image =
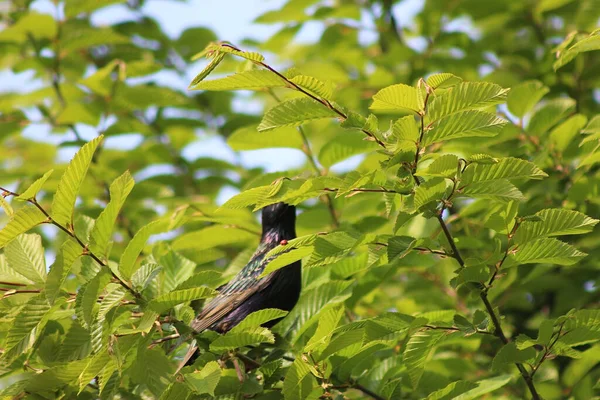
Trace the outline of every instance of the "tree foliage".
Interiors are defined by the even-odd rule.
[[[600,8],[595,0],[522,2],[425,1],[410,25],[400,26],[396,18],[403,1],[313,2],[294,0],[257,18],[258,24],[282,23],[282,28],[264,43],[248,41],[235,46],[202,27],[192,27],[171,38],[138,2],[72,0],[57,3],[57,15],[42,14],[28,1],[12,1],[0,42],[2,64],[16,73],[28,73],[39,82],[0,99],[1,186],[0,276],[0,394],[1,398],[312,399],[333,397],[391,399],[592,398],[600,388],[600,330],[597,217],[600,213],[600,119],[597,88],[600,83],[600,34],[596,29]],[[279,201],[299,205],[298,238],[269,252],[265,274],[298,260],[303,262],[303,290],[297,305],[289,314],[273,308],[255,312],[225,335],[207,331],[194,338],[201,352],[194,364],[176,372],[187,345],[174,346],[179,337],[191,337],[189,324],[208,297],[247,263],[261,231],[252,211]],[[235,152],[286,146],[304,154],[305,164],[295,169],[269,172],[216,158],[190,156],[190,150],[207,135],[224,139]],[[105,27],[94,26],[93,15],[111,5],[132,17]],[[262,114],[243,113],[235,104],[237,90],[252,90],[251,100],[265,105]],[[316,43],[295,44],[296,33],[310,23],[325,27]],[[160,82],[164,73],[190,87],[184,91]],[[52,133],[54,145],[31,132]],[[237,193],[223,202],[219,196],[233,187]],[[261,325],[282,318],[271,330]],[[343,168],[354,155],[357,167]]]

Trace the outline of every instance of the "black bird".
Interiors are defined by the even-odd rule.
[[[227,332],[239,323],[249,314],[262,309],[273,308],[289,311],[296,305],[301,289],[301,262],[297,261],[273,272],[262,278],[258,278],[262,273],[269,260],[264,257],[272,249],[296,237],[295,228],[295,206],[279,202],[262,208],[262,235],[258,248],[246,266],[228,283],[218,288],[219,294],[209,302],[190,324],[195,333],[199,333],[207,329],[223,333]],[[179,369],[193,362],[193,357],[197,350],[197,346],[191,346],[181,364]],[[279,321],[275,320],[264,325],[270,327]]]

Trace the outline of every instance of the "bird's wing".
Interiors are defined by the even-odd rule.
[[[274,246],[270,244],[261,244],[249,263],[228,283],[219,290],[219,294],[209,302],[191,324],[192,329],[197,332],[207,329],[219,321],[241,305],[254,294],[259,292],[269,286],[274,274],[270,274],[265,277],[258,279],[263,270],[270,259],[265,259],[265,254]]]

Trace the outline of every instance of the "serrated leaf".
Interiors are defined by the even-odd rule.
[[[430,130],[426,131],[423,140],[423,145],[427,146],[441,141],[469,137],[492,137],[498,134],[507,121],[491,113],[482,111],[472,110],[460,111],[437,120],[430,126]]]
[[[510,342],[512,343],[505,344],[496,355],[493,360],[492,365],[492,369],[496,370],[500,370],[504,364],[521,363],[528,361],[536,356],[536,350],[532,347],[526,349],[520,350],[517,348],[515,342]]]
[[[11,219],[14,213],[12,206],[8,203],[5,197],[0,194],[0,208],[2,208],[7,216]]]
[[[157,312],[161,313],[169,309],[178,304],[189,302],[193,300],[201,299],[215,296],[219,292],[207,287],[197,287],[195,288],[176,290],[159,296],[149,302],[148,307]]]
[[[212,91],[235,90],[259,90],[265,88],[285,86],[285,81],[270,71],[266,70],[250,70],[248,71],[243,71],[223,78],[206,81],[207,80],[201,81],[193,85],[190,85],[189,90],[207,90]]]
[[[214,57],[204,69],[198,74],[194,78],[188,87],[190,89],[194,88],[208,76],[220,63],[224,57],[224,53],[217,53]]]
[[[24,353],[33,346],[38,336],[41,332],[46,321],[45,316],[52,309],[43,295],[37,295],[29,300],[20,310],[18,315],[8,330],[4,344],[4,352],[2,356],[3,360],[10,360],[14,357]]]
[[[437,74],[433,74],[426,79],[427,85],[434,89],[442,88],[446,88],[454,86],[462,82],[462,78],[456,76],[450,73],[439,73]]]
[[[280,253],[275,256],[271,256],[269,260],[267,260],[263,271],[259,277],[263,277],[277,270],[287,266],[295,262],[299,261],[313,253],[313,248],[309,246],[305,246],[297,248],[291,248],[288,252]]]
[[[423,374],[427,359],[437,343],[442,338],[443,332],[436,330],[425,330],[421,331],[418,331],[412,335],[406,345],[404,353],[404,361],[406,365],[410,379],[413,388],[416,388]]]
[[[42,283],[46,282],[46,268],[41,236],[34,234],[22,234],[13,240],[6,246],[5,253],[8,264],[17,272],[33,282]]]
[[[535,216],[542,220],[536,221],[524,220],[519,227],[514,238],[516,243],[525,243],[531,240],[540,238],[567,235],[583,234],[591,232],[599,220],[591,218],[577,211],[564,209],[545,209],[536,213]]]
[[[8,223],[0,231],[0,248],[4,247],[19,235],[28,231],[32,228],[48,220],[47,218],[38,208],[31,206],[26,206],[21,208],[14,213]]]
[[[313,388],[317,384],[311,374],[311,370],[308,364],[301,359],[301,357],[297,357],[286,373],[283,383],[283,394],[285,400],[302,400],[307,399]]]
[[[236,130],[227,138],[227,143],[232,149],[237,151],[246,150],[251,150],[267,148],[277,148],[281,147],[286,148],[302,149],[303,143],[301,135],[292,127],[281,127],[268,132],[259,132],[256,126],[248,126]]]
[[[44,291],[49,302],[53,304],[60,291],[60,290],[71,270],[71,268],[75,262],[82,254],[82,248],[72,239],[67,239],[60,248],[55,261],[51,267],[47,277]]]
[[[345,132],[335,136],[324,145],[321,149],[318,156],[319,161],[324,167],[328,168],[337,163],[355,155],[360,154],[374,150],[378,148],[377,144],[373,142],[364,140],[365,136],[364,134],[357,132]]]
[[[464,82],[456,85],[443,94],[433,99],[428,107],[427,114],[429,121],[435,121],[443,117],[466,110],[480,109],[503,103],[506,99],[509,89],[505,89],[495,84],[487,82]]]
[[[101,213],[97,219],[90,235],[91,239],[90,244],[90,248],[96,255],[100,254],[104,255],[106,253],[113,230],[116,223],[117,216],[131,191],[134,185],[134,181],[129,171],[127,171],[110,184],[110,201]]]
[[[476,182],[485,182],[498,180],[526,178],[527,179],[540,179],[549,176],[534,164],[528,161],[511,157],[498,159],[498,162],[491,164],[471,164],[466,168],[461,177],[461,184],[467,185]]]
[[[207,394],[214,396],[214,392],[221,378],[221,370],[219,364],[215,361],[210,361],[202,367],[202,369],[193,373],[184,374],[185,381],[188,387],[196,394]]]
[[[304,352],[312,351],[316,348],[320,348],[322,349],[328,345],[332,337],[334,329],[337,327],[344,313],[344,305],[337,305],[332,307],[321,314],[316,331],[312,336],[304,348]]]
[[[52,216],[55,221],[65,227],[69,227],[72,223],[73,213],[77,196],[90,164],[94,153],[97,147],[103,139],[102,134],[83,146],[75,155],[67,167],[60,181],[52,202]]]
[[[261,343],[274,343],[275,339],[274,336],[269,329],[261,327],[255,327],[251,328],[247,328],[229,332],[224,335],[217,338],[210,345],[211,351],[223,351]]]
[[[76,321],[74,321],[66,334],[58,353],[58,360],[63,361],[70,361],[85,358],[90,353],[91,349],[90,337],[89,332]]]
[[[44,184],[54,171],[52,168],[51,170],[45,173],[42,177],[38,179],[34,182],[23,192],[18,196],[14,199],[24,201],[29,200],[35,198],[38,192],[40,191]]]
[[[238,324],[233,328],[232,328],[230,332],[236,332],[244,330],[248,328],[253,328],[258,327],[262,325],[267,322],[285,317],[289,312],[274,308],[268,308],[253,312],[246,317]]]
[[[298,126],[305,122],[316,119],[331,118],[338,116],[333,111],[321,104],[310,98],[296,98],[281,102],[266,112],[262,120],[257,129],[262,132],[285,126]]]
[[[394,122],[391,127],[391,131],[392,135],[398,139],[398,141],[406,141],[416,143],[419,137],[419,130],[416,119],[413,115],[409,115],[399,119]]]
[[[591,34],[591,35],[579,41],[566,50],[560,53],[560,57],[555,62],[553,65],[555,71],[567,64],[571,61],[578,55],[582,52],[594,51],[595,50],[600,50],[600,35],[595,35]]]
[[[168,223],[162,219],[151,222],[140,229],[129,242],[121,256],[119,264],[119,271],[125,279],[129,279],[135,271],[135,262],[142,251],[147,241],[151,235],[161,233],[168,229]]]
[[[333,96],[331,84],[326,84],[316,78],[311,76],[301,75],[297,75],[290,79],[290,81],[311,92],[325,99],[329,99]]]
[[[513,87],[509,93],[507,99],[507,106],[510,112],[518,118],[522,118],[541,100],[544,95],[548,93],[550,89],[541,82],[536,80],[523,82]]]
[[[433,178],[418,186],[415,191],[414,202],[414,207],[418,210],[429,203],[441,201],[444,197],[446,192],[447,184],[446,180],[443,178]]]
[[[256,52],[249,52],[238,50],[223,44],[218,47],[218,51],[222,53],[226,53],[235,55],[246,59],[252,61],[256,62],[260,62],[264,61],[264,56]]]
[[[453,154],[446,154],[436,159],[423,171],[418,171],[416,175],[424,176],[422,175],[444,177],[449,178],[455,176],[458,170],[458,157]]]
[[[408,236],[393,236],[388,240],[387,253],[388,257],[388,261],[391,262],[396,259],[402,258],[408,254],[412,250],[416,244],[416,239],[412,237]]]
[[[111,278],[108,273],[100,272],[78,291],[75,306],[75,312],[79,318],[79,322],[85,327],[89,329],[95,317],[97,310],[95,307],[99,294],[103,291],[104,287],[108,284]]]
[[[130,376],[133,382],[142,383],[151,391],[153,395],[157,398],[164,392],[171,380],[174,369],[170,359],[168,359],[163,350],[157,348],[147,349],[143,349],[141,345],[137,352],[135,360],[130,370]]]
[[[373,102],[369,108],[374,111],[398,111],[402,110],[407,111],[411,111],[418,114],[421,109],[418,103],[417,96],[417,90],[413,87],[402,84],[396,84],[382,89],[373,96]]]
[[[476,264],[478,265],[467,266],[461,269],[456,277],[451,280],[451,285],[455,288],[461,285],[468,282],[487,282],[490,276],[490,272],[488,267],[483,264]]]
[[[586,254],[577,250],[576,248],[568,244],[553,238],[542,238],[527,242],[523,245],[519,245],[516,249],[516,253],[511,256],[518,264],[547,263],[561,265],[572,265],[576,263],[586,256]]]
[[[500,180],[480,182],[469,184],[459,195],[476,198],[486,198],[505,202],[513,200],[521,201],[525,198],[522,193],[511,183],[505,179],[500,179]]]

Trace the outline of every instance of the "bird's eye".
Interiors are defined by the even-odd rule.
[[[284,246],[288,244],[288,241],[284,239],[280,241],[280,245]]]

